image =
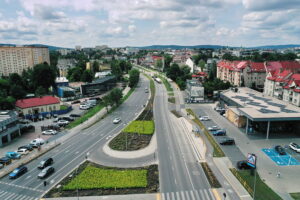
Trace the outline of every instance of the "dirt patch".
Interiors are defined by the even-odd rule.
[[[110,141],[109,146],[112,149],[122,151],[132,151],[141,149],[147,147],[151,141],[152,135],[146,135],[135,133],[126,133],[122,132],[112,140]]]
[[[158,192],[159,188],[159,183],[158,166],[156,165],[151,165],[151,166],[135,168],[130,168],[133,169],[143,169],[147,170],[147,187],[143,188],[127,188],[117,189],[113,188],[107,189],[100,189],[82,190],[78,190],[78,196],[91,196],[114,195],[131,194],[148,193],[154,193]],[[88,164],[97,167],[107,169],[124,170],[124,168],[117,168],[101,166],[94,163],[88,162],[86,162],[80,166],[79,167],[77,171],[75,170],[71,172],[68,176],[59,183],[43,197],[46,198],[69,197],[76,197],[77,195],[77,190],[63,190],[63,186],[67,184],[77,175],[81,173]]]

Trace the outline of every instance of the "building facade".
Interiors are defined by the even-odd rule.
[[[18,117],[16,113],[12,111],[1,111],[0,114],[0,147],[8,143],[15,138],[21,135],[20,130],[20,126],[18,123]]]
[[[20,74],[25,70],[29,68],[31,68],[35,65],[46,62],[50,65],[50,60],[49,51],[47,47],[43,47],[27,46],[25,47],[0,47],[0,75],[7,76],[12,73],[16,73]]]

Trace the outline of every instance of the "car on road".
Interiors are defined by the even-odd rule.
[[[298,153],[300,153],[300,146],[297,144],[292,142],[292,143],[289,144],[289,146],[290,148]]]
[[[11,159],[20,159],[21,158],[21,154],[20,154],[16,152],[7,152],[5,156]]]
[[[27,145],[26,145],[18,147],[18,150],[23,149],[27,149],[28,151],[32,151],[33,149],[33,145],[29,144]]]
[[[237,166],[238,169],[252,169],[252,167],[247,164],[247,160],[240,160],[242,161],[238,161],[236,166]]]
[[[11,159],[7,157],[4,157],[0,158],[0,164],[7,165],[9,165],[11,163]]]
[[[49,166],[45,168],[38,174],[38,178],[42,179],[47,177],[53,173],[54,173],[55,169],[51,166]]]
[[[41,161],[38,166],[39,169],[44,169],[44,168],[49,166],[53,164],[54,160],[53,162],[53,158],[49,157],[51,158],[47,158]]]
[[[211,119],[207,116],[200,116],[199,120],[202,121],[209,121]]]
[[[221,129],[223,130],[218,130],[214,132],[213,133],[214,136],[225,136],[226,134],[226,130]]]
[[[60,120],[57,122],[59,126],[65,126],[69,124],[69,121],[65,120]]]
[[[286,155],[287,154],[282,146],[278,145],[277,144],[274,148],[276,152],[280,155]]]
[[[219,144],[224,145],[234,145],[235,143],[234,139],[233,138],[225,137],[223,138],[222,139],[219,143]]]
[[[9,178],[12,179],[18,178],[20,176],[26,173],[28,170],[26,166],[22,166],[20,167],[19,167],[15,169],[9,174]]]
[[[57,134],[57,131],[56,130],[48,129],[50,130],[46,130],[41,133],[44,135],[53,135]]]
[[[81,117],[81,115],[79,114],[70,114],[70,117],[74,118],[79,117]]]
[[[209,129],[207,130],[212,131],[216,131],[221,129],[217,126],[212,126],[207,128]]]
[[[121,119],[119,118],[115,118],[113,121],[114,124],[117,124],[121,122]]]
[[[21,149],[17,150],[17,154],[18,153],[22,155],[26,155],[30,152],[26,149]]]

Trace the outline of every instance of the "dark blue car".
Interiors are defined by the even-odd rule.
[[[26,173],[28,170],[26,166],[22,166],[17,168],[15,170],[9,174],[9,178],[12,179],[18,178],[20,176]]]
[[[212,135],[217,136],[225,136],[226,134],[226,130],[218,130],[212,133],[214,134]]]

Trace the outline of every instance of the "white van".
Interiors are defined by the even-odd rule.
[[[32,140],[30,144],[31,144],[35,147],[42,145],[45,143],[44,139],[40,138],[35,138],[37,139]]]

